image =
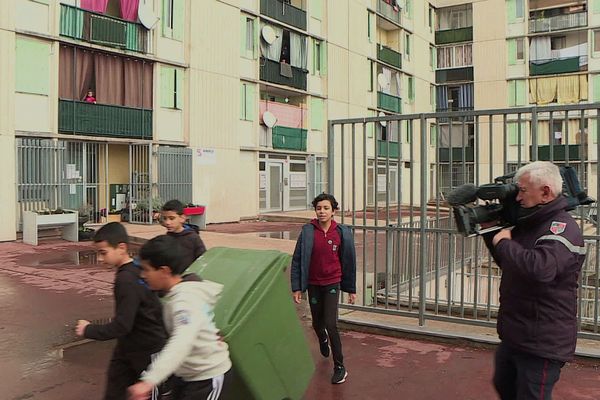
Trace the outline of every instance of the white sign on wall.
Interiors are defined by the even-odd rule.
[[[262,190],[266,190],[267,186],[267,177],[265,172],[261,172],[260,174],[259,172],[259,189]]]
[[[195,152],[195,158],[198,165],[216,165],[216,150],[207,148],[197,148]]]
[[[377,188],[378,192],[383,192],[387,191],[387,182],[386,175],[384,174],[378,174],[377,181]]]
[[[290,176],[290,188],[306,188],[306,174],[304,173],[291,173]]]

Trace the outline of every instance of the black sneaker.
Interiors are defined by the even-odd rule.
[[[334,368],[334,370],[331,381],[332,384],[339,384],[344,383],[348,374],[344,366],[338,366],[337,364]]]
[[[329,343],[328,345],[328,340],[327,337],[324,341],[320,341],[319,346],[320,344],[320,351],[323,357],[327,358],[329,356],[330,352]]]

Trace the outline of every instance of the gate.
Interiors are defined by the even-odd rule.
[[[129,147],[129,199],[128,203],[129,213],[129,222],[134,223],[142,223],[149,224],[158,219],[156,214],[160,211],[161,201],[157,196],[153,195],[152,174],[152,144],[131,144]]]
[[[158,146],[158,191],[159,197],[163,202],[173,199],[177,199],[185,204],[192,203],[192,150],[188,148],[165,146]]]
[[[514,171],[530,161],[545,160],[575,168],[583,188],[595,199],[600,192],[597,161],[600,149],[596,131],[600,121],[600,104],[591,104],[399,115],[329,121],[328,140],[328,186],[340,203],[340,221],[353,227],[357,253],[357,305],[343,305],[350,309],[415,317],[421,326],[428,320],[442,320],[493,327],[499,304],[498,291],[501,274],[480,237],[464,237],[457,232],[451,211],[444,199],[449,191],[464,183],[484,184],[493,182],[495,178]],[[581,276],[579,299],[580,336],[600,339],[598,269],[599,257],[596,251],[600,237],[600,229],[596,221],[599,206],[596,202],[592,207],[578,207],[574,214],[584,233],[588,250],[588,257]]]

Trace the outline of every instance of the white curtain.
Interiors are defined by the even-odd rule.
[[[552,50],[551,53],[552,58],[567,58],[580,56],[579,62],[580,66],[583,65],[587,65],[588,61],[587,52],[587,43],[582,43],[574,46],[556,50]]]
[[[268,24],[261,24],[261,36],[260,45],[261,55],[266,58],[270,60],[278,62],[280,61],[281,51],[283,40],[283,29],[272,25],[268,25],[276,32],[276,38],[271,45],[266,42],[262,36],[262,28]]]
[[[381,90],[383,93],[391,95],[391,80],[392,76],[391,71],[389,68],[382,67],[382,73],[385,78],[385,80],[387,83],[387,85],[381,87]]]
[[[299,68],[306,69],[307,65],[307,44],[306,37],[295,33],[290,31],[290,62],[292,66]]]
[[[530,61],[544,60],[552,59],[551,45],[551,41],[550,37],[547,36],[543,37],[536,37],[532,38],[530,46]]]

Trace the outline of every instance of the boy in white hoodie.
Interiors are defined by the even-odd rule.
[[[148,241],[141,249],[139,255],[143,271],[141,275],[152,289],[166,292],[163,308],[164,322],[169,335],[168,342],[149,367],[141,376],[139,382],[129,388],[130,400],[148,399],[153,388],[174,374],[173,394],[175,400],[188,400],[219,399],[230,378],[231,363],[227,344],[220,337],[214,322],[213,308],[223,286],[213,282],[201,280],[196,274],[181,275],[187,266],[182,262],[180,247],[175,239],[166,235],[162,235]]]

